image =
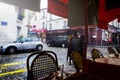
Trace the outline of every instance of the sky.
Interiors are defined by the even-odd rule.
[[[40,7],[43,8],[47,8],[48,0],[41,0],[41,4]]]

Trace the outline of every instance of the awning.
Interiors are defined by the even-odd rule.
[[[31,32],[40,33],[45,33],[46,31],[46,29],[34,29],[32,30],[31,31]]]
[[[0,0],[0,2],[8,3],[9,4],[19,7],[26,9],[29,9],[35,11],[40,12],[40,0]]]
[[[48,0],[48,12],[62,17],[67,18],[68,16],[68,0]]]
[[[100,26],[97,26],[104,29],[108,29],[108,22],[109,22],[115,19],[115,18],[119,18],[120,16],[120,0],[99,0],[99,8],[98,12],[99,10],[98,15],[98,25]]]
[[[88,14],[88,21],[90,25],[95,23],[96,22],[98,23],[98,27],[104,29],[108,29],[108,22],[109,22],[115,19],[115,18],[119,18],[120,16],[120,0],[89,0],[88,9],[89,7]],[[84,25],[85,17],[85,0],[48,0],[48,11],[53,14],[67,18],[68,18],[68,26],[80,26]],[[95,17],[96,19],[96,20],[94,23],[95,18],[94,20]]]

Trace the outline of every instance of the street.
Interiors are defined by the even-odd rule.
[[[27,71],[26,67],[26,63],[27,57],[33,52],[29,52],[27,53],[22,53],[12,54],[0,55],[0,80],[26,80],[27,73],[25,72]],[[66,62],[66,58],[67,48],[50,47],[46,47],[48,46],[45,44],[44,45],[44,50],[48,50],[53,51],[57,54],[58,59],[58,63],[61,64],[65,64]]]
[[[0,80],[28,80],[26,79],[27,75],[26,63],[27,57],[33,52],[28,52],[26,53],[22,53],[12,54],[0,55]],[[57,54],[58,62],[59,65],[64,64],[64,70],[71,71],[75,71],[75,69],[73,65],[69,66],[68,67],[68,63],[66,61],[67,52],[67,48],[53,47],[48,47],[45,43],[43,44],[44,46],[43,50],[48,50],[53,51]],[[93,46],[92,47],[88,47],[87,52],[87,58],[91,58],[90,53],[93,48],[98,48]],[[103,53],[104,53],[104,56],[107,55],[107,49],[104,47],[98,47],[99,50]],[[65,65],[66,63],[67,65],[67,66]]]

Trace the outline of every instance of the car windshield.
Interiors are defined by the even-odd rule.
[[[32,41],[41,41],[37,38],[32,38]]]
[[[13,41],[13,43],[17,43],[24,42],[30,42],[39,41],[39,39],[37,38],[33,38],[28,37],[24,38],[18,39],[15,41]]]

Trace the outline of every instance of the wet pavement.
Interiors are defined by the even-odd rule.
[[[26,79],[27,75],[26,63],[27,57],[33,52],[28,52],[30,53],[24,53],[12,54],[0,55],[0,80],[28,80]],[[45,45],[44,43],[44,50],[48,50],[53,51],[57,54],[58,60],[59,65],[67,63],[66,62],[67,48],[61,48],[51,47],[47,47],[46,43]]]
[[[0,80],[20,80],[18,79],[22,80],[25,80],[26,76],[26,59],[28,55],[29,54],[24,53],[26,54],[16,54],[4,55],[0,55],[1,59],[0,57]]]
[[[27,58],[32,52],[28,53],[22,53],[14,54],[4,55],[0,55],[0,80],[28,80],[26,79],[27,75],[26,62]],[[44,50],[48,50],[53,51],[57,54],[58,60],[59,65],[63,65],[64,63],[64,71],[68,72],[72,73],[70,72],[75,72],[75,70],[74,65],[72,65],[70,66],[66,61],[67,52],[67,48],[50,47],[49,46],[48,48],[46,44],[44,44]],[[106,47],[98,47],[99,50],[103,53],[104,53],[104,56],[107,56],[108,53]],[[88,47],[87,54],[87,58],[91,58],[90,53],[93,48],[97,48],[95,47]]]

